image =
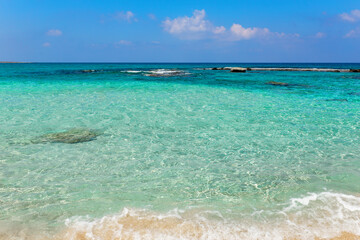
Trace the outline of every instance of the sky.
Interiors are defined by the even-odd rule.
[[[355,0],[197,0],[126,0],[4,0],[0,0],[0,61],[61,62],[360,62],[360,0]]]

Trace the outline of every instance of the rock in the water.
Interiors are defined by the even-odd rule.
[[[211,70],[230,70],[230,72],[246,72],[247,70],[247,68],[235,67],[213,67],[215,68],[211,68]]]
[[[360,72],[360,69],[350,69],[349,72]]]
[[[271,81],[266,83],[267,84],[277,86],[288,86],[291,84],[280,82]]]
[[[67,143],[72,144],[86,142],[91,141],[96,139],[96,137],[100,135],[100,132],[88,129],[74,128],[76,129],[71,129],[67,131],[63,132],[46,134],[39,137],[33,140],[32,143]]]
[[[232,67],[230,71],[233,72],[245,72],[248,70],[246,68],[234,67],[233,68]]]
[[[344,102],[348,102],[348,100],[346,99],[327,99],[324,101],[331,101]]]

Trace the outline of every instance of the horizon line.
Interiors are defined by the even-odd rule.
[[[108,61],[98,61],[100,62],[92,61],[83,61],[85,62],[79,61],[50,61],[46,62],[38,61],[0,61],[0,64],[50,64],[48,63],[60,64],[64,63],[67,64],[72,63],[83,64],[87,63],[88,64],[360,64],[360,62],[283,62],[279,61],[273,62],[170,62],[172,61],[166,62],[152,62],[148,61],[142,62],[135,62],[137,61],[131,62],[124,62],[120,61],[118,62],[112,61],[106,62]]]

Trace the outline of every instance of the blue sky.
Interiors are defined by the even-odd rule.
[[[236,0],[213,1],[209,0],[154,1],[146,0],[133,1],[109,0],[64,0],[60,1],[42,0],[0,0],[0,61],[80,62],[360,62],[360,0]]]

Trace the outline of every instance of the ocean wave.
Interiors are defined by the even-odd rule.
[[[175,69],[62,69],[60,70],[50,71],[30,72],[26,74],[42,76],[52,75],[50,76],[57,75],[79,75],[86,74],[84,75],[93,74],[126,74],[137,75],[137,74],[146,76],[155,77],[161,77],[182,76],[191,74],[187,71]]]
[[[360,196],[330,192],[312,193],[299,198],[293,198],[276,210],[257,210],[249,215],[241,215],[240,217],[228,216],[229,211],[222,212],[191,207],[185,210],[176,209],[163,213],[145,209],[124,208],[120,213],[99,218],[83,217],[73,217],[66,220],[63,228],[56,233],[39,231],[33,226],[16,225],[11,227],[0,221],[0,240],[6,239],[49,240],[97,240],[120,239],[212,239],[243,239],[250,240],[255,239],[270,240],[294,239],[301,240],[322,239],[351,240],[360,239]]]
[[[157,70],[152,70],[145,74],[146,76],[157,77],[164,77],[175,76],[186,75],[190,73],[180,70],[162,69],[155,69]]]
[[[136,70],[130,69],[132,70],[125,70],[121,71],[122,73],[135,74],[140,74],[145,76],[156,77],[163,77],[178,76],[190,74],[188,72],[180,70],[172,69],[164,69],[146,70]]]
[[[220,212],[191,209],[192,210],[181,210],[175,209],[167,213],[162,214],[142,209],[134,209],[124,208],[120,214],[96,219],[88,219],[81,217],[71,218],[66,221],[67,228],[61,239],[189,239],[313,239],[317,238],[330,239],[341,235],[345,238],[356,239],[360,236],[360,197],[351,195],[327,192],[317,193],[312,193],[304,197],[291,199],[287,206],[276,212],[260,211],[254,215],[262,215],[260,221],[249,218],[236,220],[224,218]]]
[[[127,70],[122,72],[129,73],[141,73],[144,71],[136,70]]]

